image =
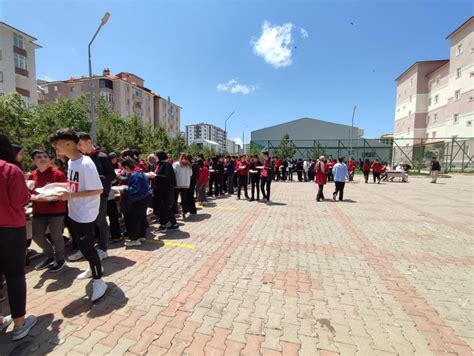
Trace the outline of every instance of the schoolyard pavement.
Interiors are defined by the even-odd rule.
[[[159,234],[153,223],[147,242],[140,248],[124,248],[122,244],[110,244],[110,257],[104,261],[105,277],[110,290],[101,301],[93,305],[85,294],[90,292],[91,282],[74,280],[78,273],[86,267],[86,262],[71,263],[60,273],[27,270],[28,312],[38,316],[38,324],[28,337],[18,342],[11,342],[11,328],[0,336],[0,355],[162,355],[412,355],[472,355],[474,348],[473,265],[474,177],[458,175],[431,185],[428,178],[411,178],[409,183],[364,184],[358,176],[356,182],[346,185],[346,202],[315,202],[316,187],[315,183],[277,183],[272,185],[272,204],[236,200],[235,196],[216,200],[212,206],[199,210],[198,215],[187,219],[179,232]],[[325,199],[332,198],[333,184],[325,187]],[[162,236],[162,242],[153,240],[153,236]]]

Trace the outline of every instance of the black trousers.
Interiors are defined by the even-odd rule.
[[[248,196],[247,187],[248,183],[248,179],[247,175],[240,175],[239,173],[238,178],[238,190],[237,195],[240,199],[242,187],[244,190],[244,194],[246,198],[250,198]]]
[[[174,202],[174,191],[171,187],[170,190],[160,190],[157,195],[158,202],[159,216],[160,225],[165,226],[169,221],[172,225],[176,225],[176,219],[173,212],[172,201]]]
[[[380,178],[380,173],[378,172],[373,172],[373,182],[375,183],[377,179],[379,183],[381,179]]]
[[[327,176],[327,181],[329,182],[333,181],[333,175],[331,171],[330,170],[330,174],[329,172]]]
[[[264,199],[270,200],[270,192],[271,182],[272,180],[267,177],[263,177],[262,175],[261,180],[261,188],[262,194]]]
[[[260,185],[259,187],[260,179],[260,175],[258,174],[250,174],[251,188],[251,199],[255,199],[255,189],[257,193],[257,200],[261,199],[260,198]]]
[[[214,173],[215,174],[211,174],[209,182],[209,187],[208,196],[212,196],[214,192],[214,196],[217,197],[221,194],[221,180],[218,174]]]
[[[94,246],[95,242],[94,230],[95,228],[95,222],[85,223],[80,223],[75,221],[71,218],[71,231],[74,239],[80,250],[86,259],[89,263],[93,278],[98,279],[102,278],[102,271],[101,262],[99,258],[98,254]]]
[[[148,198],[144,198],[130,204],[125,207],[124,214],[126,227],[130,240],[136,240],[141,237],[146,237],[146,214],[148,203]]]
[[[299,170],[297,172],[298,181],[301,182],[303,181],[303,172]]]
[[[281,179],[284,181],[288,180],[287,179],[287,173],[285,168],[283,168],[282,175]]]
[[[0,230],[0,274],[4,273],[8,288],[8,297],[12,318],[18,318],[26,315],[26,300],[27,296],[26,291],[25,268],[25,260],[27,244],[26,237],[26,227],[8,228],[1,227]]]
[[[188,196],[188,192],[189,188],[175,188],[175,212],[178,212],[178,197],[181,196],[181,201],[182,213],[184,214],[188,213],[188,200],[187,202]]]
[[[281,173],[278,167],[276,170],[276,177],[275,175],[276,181],[279,181],[281,178]]]
[[[113,200],[108,200],[107,205],[107,214],[109,218],[110,227],[110,231],[112,239],[119,239],[121,236],[121,232],[119,220],[119,215],[116,202],[114,198]]]
[[[342,201],[343,199],[343,195],[345,184],[345,182],[335,182],[335,190],[334,195],[335,193],[336,197],[339,192],[339,201]]]
[[[187,200],[188,208],[187,210],[192,214],[196,214],[197,212],[196,206],[195,203],[195,192],[196,184],[195,182],[191,182],[190,187],[187,192]]]
[[[324,194],[323,192],[324,186],[323,184],[319,184],[318,187],[318,192],[316,198],[318,200],[322,199],[323,201],[324,199]]]
[[[367,171],[364,171],[363,173],[365,181],[365,183],[367,183],[369,178],[369,173],[371,172]]]

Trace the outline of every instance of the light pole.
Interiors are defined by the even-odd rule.
[[[356,105],[354,105],[353,110],[351,124],[350,141],[350,150],[349,159],[351,158],[353,153],[352,154],[353,146],[353,136],[354,122],[354,118],[356,109]]]
[[[226,130],[227,121],[234,115],[235,111],[234,111],[232,112],[231,112],[229,116],[225,119],[225,126],[224,130],[225,132],[225,141],[224,145],[227,151],[227,128]]]
[[[94,102],[93,93],[92,71],[91,54],[91,46],[97,35],[102,27],[106,24],[110,17],[110,13],[106,12],[104,15],[98,28],[88,45],[88,53],[89,75],[89,79],[90,101],[90,107],[92,127],[92,139],[94,144],[98,143],[97,142],[96,122]]]

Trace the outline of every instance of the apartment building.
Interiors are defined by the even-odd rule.
[[[3,22],[0,22],[0,95],[17,92],[21,95],[24,106],[35,105],[38,103],[36,84],[36,73],[35,50],[42,47],[35,43],[36,38],[21,31]]]
[[[445,147],[445,143],[450,141],[454,138],[470,138],[474,137],[473,123],[474,119],[474,17],[472,17],[446,37],[450,42],[450,50],[449,59],[416,62],[397,78],[397,96],[396,101],[394,137],[407,155],[412,155],[416,146],[422,144],[431,144]],[[470,150],[474,149],[472,140],[465,140],[464,153],[469,155]]]
[[[222,129],[214,125],[210,124],[202,123],[191,125],[186,125],[186,143],[189,145],[193,143],[197,139],[203,139],[215,142],[219,145],[219,149],[222,151],[226,151],[227,147],[227,136],[226,132]]]
[[[92,80],[94,96],[102,96],[111,106],[115,112],[124,117],[134,115],[138,116],[144,123],[156,127],[161,124],[172,137],[178,136],[179,132],[181,107],[171,102],[171,100],[165,100],[145,86],[143,79],[134,74],[126,72],[121,72],[115,75],[110,74],[110,69],[105,69],[101,75],[94,75]],[[42,83],[38,83],[42,90],[42,94],[45,102],[51,102],[61,97],[74,99],[83,95],[88,95],[90,91],[89,86],[89,77],[84,76],[80,78],[71,78],[67,80]]]

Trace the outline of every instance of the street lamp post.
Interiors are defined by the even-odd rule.
[[[354,105],[353,110],[351,124],[350,141],[350,157],[348,158],[351,158],[353,154],[353,136],[354,122],[354,118],[356,109],[356,105]]]
[[[226,131],[227,121],[234,115],[235,111],[234,111],[232,112],[231,112],[229,116],[225,119],[225,126],[224,130],[225,132],[225,146],[227,149],[227,129]]]
[[[94,144],[98,143],[97,142],[97,137],[96,122],[94,102],[93,93],[92,69],[91,56],[91,46],[97,35],[102,27],[106,24],[110,17],[110,13],[106,12],[103,17],[99,26],[94,35],[89,43],[88,48],[88,53],[89,75],[89,79],[90,101],[90,108],[92,127],[92,139]]]

